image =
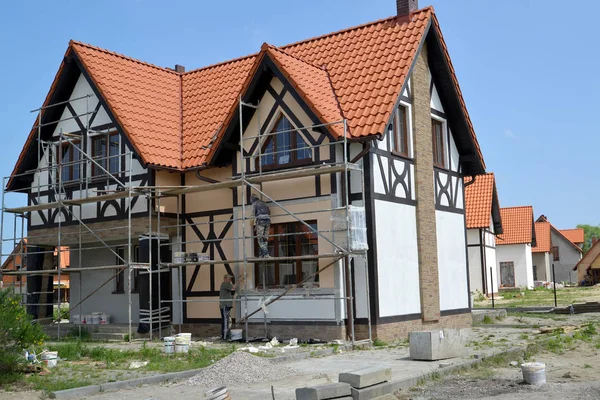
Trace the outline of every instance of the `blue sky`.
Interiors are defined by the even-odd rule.
[[[600,145],[595,118],[599,105],[600,81],[596,72],[600,59],[595,40],[600,3],[590,0],[577,2],[577,7],[566,7],[566,0],[420,0],[420,6],[433,5],[436,10],[489,171],[496,173],[501,206],[533,205],[536,217],[543,212],[557,228],[573,227],[579,223],[599,224],[600,220],[596,205],[600,192],[593,173],[598,167],[597,158]],[[185,65],[188,70],[255,52],[263,41],[280,45],[394,15],[395,0],[323,0],[283,1],[267,0],[210,2],[206,1],[112,0],[91,2],[54,0],[3,2],[0,8],[0,111],[3,129],[3,152],[0,161],[0,176],[9,175],[34,119],[28,111],[41,105],[71,38],[109,49],[162,66]],[[22,196],[6,200],[10,205],[26,201]]]

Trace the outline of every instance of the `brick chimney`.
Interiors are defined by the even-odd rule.
[[[176,64],[174,70],[179,73],[184,73],[185,71],[185,67],[181,65]]]
[[[397,16],[404,16],[409,14],[417,10],[418,10],[418,0],[396,0],[397,10]]]

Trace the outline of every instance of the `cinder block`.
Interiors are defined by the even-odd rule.
[[[374,385],[391,380],[391,368],[377,367],[368,367],[345,373],[341,373],[339,376],[339,382],[344,382],[349,384],[353,387],[359,389]]]
[[[416,332],[410,332],[409,338],[410,344],[410,358],[414,360],[426,360],[430,361],[458,357],[463,356],[467,354],[466,343],[467,337],[466,330],[456,329],[445,329],[443,330],[422,331]]]
[[[351,395],[351,388],[349,384],[345,383],[332,383],[328,384],[318,385],[313,387],[299,388],[296,389],[296,400],[317,400],[336,399]]]
[[[351,387],[352,397],[353,400],[371,400],[383,396],[391,394],[392,386],[392,382],[387,382],[360,389],[352,388]]]

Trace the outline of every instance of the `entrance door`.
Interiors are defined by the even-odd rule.
[[[515,287],[514,270],[514,262],[500,262],[500,268],[501,280],[500,278],[501,287]]]

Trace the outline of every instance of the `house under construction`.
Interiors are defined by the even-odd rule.
[[[113,323],[128,325],[129,332],[161,332],[164,326],[209,337],[219,334],[219,286],[225,273],[242,279],[233,310],[235,323],[246,331],[246,337],[269,336],[350,340],[399,338],[418,328],[470,326],[470,313],[463,177],[485,173],[485,166],[433,8],[417,9],[416,1],[397,1],[397,16],[281,47],[264,44],[257,54],[186,72],[183,67],[162,68],[72,40],[11,175],[4,180],[5,192],[27,193],[27,206],[2,209],[2,223],[14,223],[14,238],[2,237],[3,242],[27,239],[27,270],[3,271],[6,275],[27,275],[27,302],[32,314],[43,321],[51,306],[48,281],[70,274],[70,315],[109,314]],[[253,192],[271,207],[270,259],[259,259],[249,200]],[[50,253],[69,247],[70,267],[53,269]]]

